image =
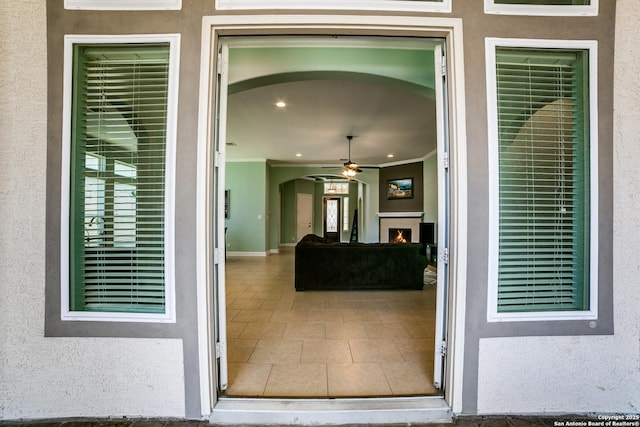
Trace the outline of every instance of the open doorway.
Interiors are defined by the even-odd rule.
[[[227,159],[234,162],[233,168],[247,168],[255,152],[265,153],[265,188],[273,194],[285,167],[291,176],[310,174],[322,169],[351,164],[351,145],[345,160],[344,144],[334,149],[330,142],[340,133],[356,134],[366,148],[359,157],[367,162],[369,186],[381,190],[358,199],[363,206],[365,243],[380,243],[380,198],[387,189],[381,181],[378,169],[420,163],[420,171],[427,166],[434,168],[411,178],[412,190],[394,198],[416,200],[419,208],[408,208],[404,199],[395,205],[419,214],[418,222],[429,220],[446,229],[438,216],[437,148],[437,81],[435,73],[442,40],[384,38],[257,38],[224,40],[222,54],[226,54],[228,102],[220,108],[227,108],[226,137]],[[221,369],[229,368],[228,396],[322,397],[437,395],[442,382],[435,376],[438,323],[436,314],[437,288],[431,285],[421,291],[292,293],[293,250],[285,250],[288,239],[282,238],[274,252],[269,240],[264,249],[277,255],[258,257],[233,257],[226,259],[225,322],[227,360],[220,360]],[[322,235],[326,241],[340,241],[342,232],[341,199],[322,196]],[[265,217],[284,227],[284,208],[274,214],[273,206],[285,207],[286,201],[271,205],[265,197]],[[292,102],[300,111],[313,104],[312,120],[290,110]],[[371,60],[376,66],[393,63],[396,70],[372,71]],[[229,227],[227,247],[234,245],[234,227]],[[274,71],[285,57],[291,69]],[[354,390],[343,385],[366,383],[368,378],[372,382]],[[259,110],[256,104],[276,106],[271,110]],[[283,141],[311,141],[293,146]],[[270,69],[266,75],[254,71],[262,67]],[[278,136],[268,133],[275,124]],[[425,201],[425,194],[435,194],[435,198]],[[248,192],[255,191],[256,183],[251,182]],[[390,110],[380,104],[395,104]],[[425,183],[427,175],[437,177]],[[295,118],[282,120],[289,113]],[[292,240],[299,241],[299,230]]]

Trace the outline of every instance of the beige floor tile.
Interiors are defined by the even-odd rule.
[[[239,337],[242,332],[246,327],[249,324],[246,322],[240,322],[228,321],[227,324],[227,338],[239,338]]]
[[[301,357],[301,363],[352,363],[351,349],[350,349],[348,340],[338,340],[328,340],[304,340]]]
[[[298,311],[324,311],[325,307],[325,301],[303,301],[295,300],[292,305],[292,309]]]
[[[420,293],[423,291],[410,291],[406,294],[403,294],[397,298],[387,300],[387,303],[390,308],[400,310],[411,310],[409,311],[425,310],[429,308],[430,303],[429,299],[423,297],[425,294]]]
[[[380,311],[378,312],[381,322],[395,323],[408,322],[415,322],[424,321],[425,319],[423,312],[419,311],[404,310],[398,309],[390,309],[385,311]]]
[[[283,336],[284,339],[299,339],[303,340],[316,339],[325,339],[325,323],[306,323],[288,322],[286,326]]]
[[[367,332],[369,338],[376,339],[381,339],[408,338],[411,336],[409,334],[401,323],[364,323],[364,326]]]
[[[372,299],[370,300],[363,300],[357,302],[357,306],[358,310],[388,310],[389,308],[386,300],[378,299]]]
[[[378,363],[356,363],[354,364],[331,364],[327,365],[328,377],[328,390],[329,396],[336,397],[354,397],[358,396],[363,397],[388,396],[393,394],[382,369]]]
[[[392,340],[386,339],[352,339],[354,340],[349,340],[352,356],[354,363],[390,362],[398,362],[405,361],[401,353],[394,344]]]
[[[258,340],[254,339],[237,339],[227,339],[227,357],[229,362],[247,362],[249,359],[256,345]]]
[[[268,310],[240,310],[240,312],[234,317],[234,321],[255,322],[269,322],[270,318],[274,311]]]
[[[324,311],[310,310],[307,314],[307,322],[324,322],[328,323],[337,322],[343,322],[342,313],[338,311]]]
[[[361,322],[344,322],[342,323],[336,322],[325,324],[326,330],[326,339],[363,339],[369,337],[363,323]]]
[[[325,397],[328,395],[327,390],[327,369],[325,364],[310,363],[304,364],[299,364],[274,364],[268,379],[264,394],[264,396],[279,397]]]
[[[249,286],[248,284],[240,282],[236,280],[228,280],[228,273],[227,275],[226,287],[226,291],[227,299],[234,292],[246,292]]]
[[[252,298],[252,299],[237,298],[232,302],[227,304],[227,307],[231,309],[259,309],[265,301],[261,299]]]
[[[263,300],[262,304],[260,305],[259,309],[266,310],[276,310],[282,307],[282,305],[280,301],[276,300]]]
[[[418,351],[425,352],[434,351],[434,340],[429,338],[397,338],[393,340],[397,348],[402,352],[407,352]]]
[[[335,300],[330,300],[325,302],[325,309],[329,311],[352,311],[357,309],[357,305],[356,301],[344,300],[337,299]]]
[[[342,312],[343,322],[380,322],[380,318],[375,310],[357,310],[353,311],[346,311]]]
[[[228,363],[229,373],[229,386],[225,394],[232,396],[258,397],[263,395],[272,366],[271,364],[258,364],[236,363]]]
[[[249,360],[250,363],[298,363],[300,360],[302,348],[302,340],[259,340]]]
[[[268,257],[230,257],[227,261],[227,330],[230,382],[226,395],[253,397],[359,397],[433,394],[432,380],[435,287],[418,291],[390,291],[296,292],[293,285],[294,269],[293,249]]]
[[[303,301],[309,303],[323,303],[329,300],[333,300],[332,292],[322,291],[318,292],[310,291],[304,292],[296,292],[295,296],[297,301]]]
[[[270,291],[260,291],[255,293],[255,298],[259,299],[268,300],[273,300],[278,301],[282,299],[284,295],[284,291],[279,291],[274,290]]]
[[[381,363],[382,368],[390,385],[394,395],[416,395],[435,394],[438,392],[433,385],[433,365],[429,366],[425,364],[416,362],[402,362],[400,363]]]
[[[267,323],[248,323],[246,327],[240,335],[240,338],[269,339],[277,339],[282,338],[287,323],[265,322]]]
[[[411,339],[395,339],[393,340],[396,346],[399,350],[406,361],[418,362],[425,363],[425,364],[433,361],[434,351],[434,340],[427,338],[413,338]]]
[[[435,321],[417,321],[415,322],[403,322],[404,327],[412,338],[433,338],[435,335]]]
[[[226,301],[228,305],[229,304],[233,301],[239,299],[243,299],[250,300],[254,297],[255,293],[242,290],[243,291],[237,290],[231,290],[227,289],[226,297]]]
[[[226,312],[227,322],[232,321],[234,320],[236,316],[240,313],[240,310],[236,309],[229,309],[227,308]]]
[[[282,310],[278,309],[273,311],[273,314],[270,321],[273,322],[297,322],[301,323],[307,321],[307,311],[302,311]]]

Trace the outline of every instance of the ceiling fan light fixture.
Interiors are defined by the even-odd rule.
[[[342,173],[342,175],[348,178],[352,178],[356,176],[357,172],[355,169],[347,168],[345,168]]]
[[[357,173],[361,172],[357,163],[351,161],[351,141],[354,137],[351,135],[347,135],[348,145],[348,159],[346,163],[344,163],[344,167],[342,173],[342,175],[349,179],[355,177]]]

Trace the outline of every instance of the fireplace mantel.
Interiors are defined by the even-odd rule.
[[[379,218],[422,218],[424,212],[380,212],[377,214]]]

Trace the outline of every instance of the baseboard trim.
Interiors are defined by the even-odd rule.
[[[384,424],[445,423],[453,422],[450,409],[441,396],[429,397],[350,399],[264,399],[220,398],[210,416],[210,422],[219,424],[302,425]]]
[[[226,254],[228,256],[234,257],[232,256],[240,257],[244,256],[249,257],[259,257],[266,256],[269,254],[266,252],[258,252],[238,251],[227,251]]]

